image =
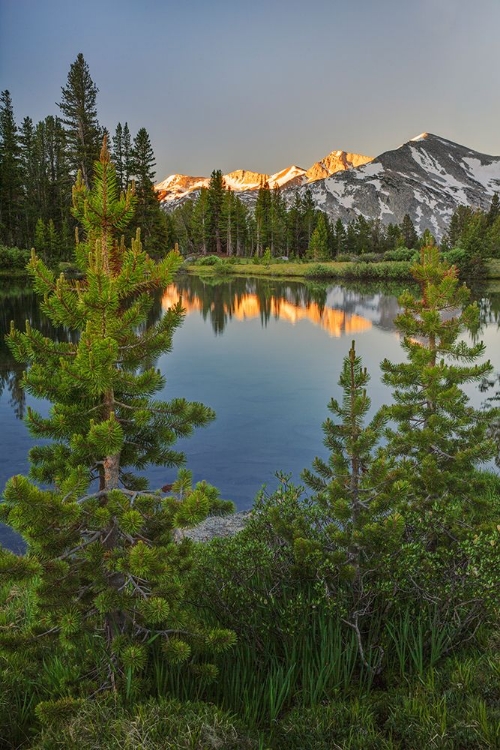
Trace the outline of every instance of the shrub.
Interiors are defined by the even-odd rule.
[[[392,250],[385,251],[383,255],[383,259],[387,261],[414,261],[418,259],[418,251],[404,247],[403,247]]]
[[[367,263],[380,262],[382,259],[382,255],[378,253],[371,252],[361,253],[360,260]]]
[[[314,264],[306,271],[305,276],[306,278],[311,279],[331,278],[335,276],[335,273],[329,268],[323,265],[319,264]]]
[[[342,275],[346,278],[368,278],[380,280],[393,279],[404,279],[411,278],[411,263],[402,261],[396,262],[383,262],[379,263],[375,262],[366,263],[361,261],[353,263],[343,271]]]
[[[460,268],[466,260],[466,251],[461,248],[455,247],[446,252],[441,255],[447,262]]]
[[[0,270],[20,270],[25,268],[30,258],[30,251],[21,249],[16,247],[8,247],[0,244]]]
[[[207,266],[213,266],[218,264],[222,261],[218,256],[214,255],[210,255],[203,257],[196,260],[196,265]]]

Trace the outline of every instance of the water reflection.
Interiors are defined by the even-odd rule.
[[[161,301],[164,311],[181,299],[187,314],[200,312],[204,320],[209,320],[216,335],[222,334],[230,321],[259,319],[264,327],[271,319],[287,321],[293,325],[306,320],[334,337],[364,332],[376,325],[386,329],[394,329],[393,321],[397,310],[396,293],[382,293],[380,287],[351,288],[331,285],[277,280],[236,278],[230,280],[213,278],[205,279],[182,275],[165,292]]]

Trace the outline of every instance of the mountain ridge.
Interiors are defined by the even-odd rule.
[[[487,209],[495,192],[500,192],[500,157],[481,153],[432,133],[424,132],[400,145],[373,158],[341,151],[333,151],[307,170],[294,166],[288,167],[272,176],[238,170],[225,176],[227,186],[236,191],[241,199],[250,206],[255,202],[258,189],[266,178],[270,187],[279,186],[286,201],[290,206],[297,193],[303,196],[306,190],[310,191],[314,204],[334,221],[339,218],[345,223],[352,221],[361,213],[366,219],[379,221],[383,224],[400,224],[406,214],[410,216],[418,232],[429,229],[439,242],[446,230],[452,215],[459,205],[466,205],[476,208]],[[209,178],[194,178],[174,174],[156,186],[160,199],[167,210],[174,208],[209,183]],[[173,190],[169,181],[178,186]]]
[[[266,182],[272,190],[275,187],[283,188],[296,187],[328,176],[338,171],[342,171],[370,162],[374,157],[337,150],[331,152],[306,170],[296,165],[291,165],[273,174],[260,173],[242,169],[235,170],[223,176],[226,186],[237,192],[257,190]],[[196,177],[180,174],[172,174],[154,186],[162,204],[188,197],[189,193],[193,192],[209,185],[210,177]]]

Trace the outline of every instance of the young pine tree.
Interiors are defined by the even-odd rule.
[[[313,491],[325,537],[317,573],[322,577],[328,593],[344,620],[356,633],[361,658],[365,666],[376,671],[381,659],[368,657],[373,648],[378,654],[378,645],[372,636],[367,640],[366,627],[384,584],[390,579],[391,557],[399,548],[404,528],[404,521],[395,508],[395,498],[407,492],[407,483],[403,481],[396,466],[377,445],[387,420],[380,410],[367,425],[365,420],[371,405],[366,389],[370,377],[356,353],[353,341],[349,354],[344,360],[339,382],[343,392],[342,403],[331,398],[328,407],[334,418],[327,418],[323,424],[324,444],[330,452],[327,461],[317,456],[313,462],[313,471],[306,469],[302,472],[302,478]]]
[[[75,332],[77,343],[51,341],[27,324],[25,333],[12,328],[8,340],[16,359],[28,365],[23,384],[29,393],[53,402],[48,418],[29,409],[27,421],[33,436],[53,441],[31,449],[31,477],[46,490],[21,475],[11,479],[5,488],[2,518],[25,537],[29,547],[26,558],[18,558],[4,550],[0,554],[0,572],[7,581],[15,574],[33,576],[36,607],[35,619],[12,625],[9,634],[10,646],[36,642],[42,634],[56,636],[69,659],[73,647],[92,642],[92,648],[75,652],[101,685],[119,684],[120,676],[142,669],[147,657],[146,640],[156,638],[171,658],[178,661],[190,656],[189,634],[196,633],[195,646],[202,648],[205,640],[183,606],[182,568],[186,565],[186,545],[172,543],[175,527],[197,522],[207,513],[214,494],[204,484],[192,488],[182,481],[176,497],[147,491],[147,482],[130,471],[150,464],[175,466],[183,464],[184,455],[172,448],[175,441],[215,418],[210,408],[178,398],[168,402],[153,400],[165,381],[156,368],[143,365],[171,349],[172,335],[183,319],[181,306],[172,307],[158,322],[148,325],[147,317],[153,303],[152,294],[168,285],[181,260],[174,251],[157,264],[142,249],[139,233],[129,249],[117,240],[134,210],[134,199],[130,191],[120,197],[105,140],[90,191],[79,176],[73,192],[74,214],[83,226],[84,238],[76,247],[76,262],[84,277],[77,281],[56,277],[34,252],[29,267],[43,310],[53,323]]]
[[[394,321],[403,335],[402,346],[409,360],[405,363],[394,364],[385,359],[381,365],[384,383],[393,387],[394,404],[387,409],[387,414],[395,426],[388,431],[389,451],[401,458],[412,479],[416,507],[430,509],[435,505],[445,506],[449,500],[460,501],[459,518],[472,507],[480,489],[481,480],[476,471],[477,466],[489,460],[494,455],[494,444],[486,437],[488,414],[472,408],[462,388],[465,384],[479,382],[491,369],[490,362],[474,363],[484,355],[485,346],[480,342],[470,345],[460,338],[463,333],[477,329],[479,312],[476,304],[468,304],[470,295],[466,285],[460,285],[456,268],[440,260],[438,247],[431,246],[422,248],[420,262],[413,266],[412,272],[421,289],[421,297],[417,298],[407,291],[398,299],[404,311]]]

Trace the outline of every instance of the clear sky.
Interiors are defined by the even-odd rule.
[[[97,102],[99,121],[113,133],[117,123],[127,121],[133,136],[141,126],[148,130],[156,156],[158,181],[173,173],[208,175],[216,168],[226,173],[240,168],[272,174],[293,163],[306,168],[336,148],[374,156],[399,145],[426,130],[487,154],[500,154],[500,0],[257,0],[0,0],[0,90],[9,89],[18,125],[26,115],[37,121],[60,112],[56,106],[71,64],[82,51],[99,92]]]

